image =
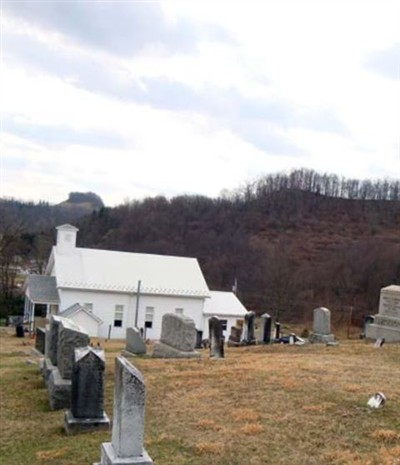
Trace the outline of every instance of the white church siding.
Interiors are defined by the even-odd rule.
[[[196,298],[172,296],[160,296],[142,295],[139,300],[139,307],[138,324],[139,328],[144,327],[146,307],[154,307],[154,315],[153,326],[151,329],[146,331],[146,338],[158,340],[160,338],[161,332],[162,316],[167,313],[177,313],[177,309],[182,309],[184,315],[193,319],[198,330],[202,330],[203,324],[203,319],[202,314],[204,299],[202,298]]]
[[[126,328],[134,326],[135,320],[137,296],[134,294],[68,289],[63,289],[62,294],[62,311],[77,303],[82,305],[91,304],[93,313],[103,321],[98,330],[98,337],[108,338],[109,328],[111,324],[111,338],[116,339],[122,339],[126,337]],[[183,314],[193,319],[198,330],[203,330],[203,321],[202,312],[204,299],[199,298],[181,297],[178,296],[140,295],[139,301],[138,322],[138,328],[145,328],[145,323],[146,307],[154,308],[154,317],[151,329],[147,329],[146,336],[151,339],[159,339],[161,334],[161,328],[162,316],[166,313],[176,313],[176,309],[183,309]],[[124,310],[122,323],[122,327],[115,327],[114,323],[115,309],[116,305],[122,305]]]

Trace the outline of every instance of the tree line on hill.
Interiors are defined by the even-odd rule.
[[[210,289],[231,290],[234,283],[238,282],[238,296],[248,308],[261,313],[267,312],[284,321],[300,322],[309,321],[313,307],[324,306],[330,308],[338,318],[346,318],[352,306],[355,317],[377,312],[380,287],[400,282],[400,220],[399,181],[350,181],[331,175],[320,175],[309,170],[300,170],[287,174],[270,175],[217,198],[185,195],[168,199],[162,196],[130,201],[114,208],[100,208],[74,223],[80,229],[77,246],[125,251],[197,257]],[[38,264],[44,264],[54,240],[53,230],[31,233],[27,227],[19,236],[22,246],[21,256],[28,257]]]
[[[307,169],[294,170],[289,173],[277,173],[264,176],[251,183],[249,183],[242,189],[233,192],[248,199],[264,197],[276,191],[289,190],[300,190],[306,192],[323,195],[328,197],[361,200],[400,200],[400,180],[388,179],[367,180],[351,179],[332,174],[321,174],[313,170]]]

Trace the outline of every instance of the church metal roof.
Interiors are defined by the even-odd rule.
[[[205,300],[204,306],[203,313],[207,315],[229,316],[233,316],[241,318],[247,313],[246,309],[237,297],[233,292],[215,291],[210,291],[210,299]]]
[[[29,275],[27,279],[26,287],[28,290],[28,295],[31,301],[35,303],[50,304],[58,304],[60,301],[57,289],[56,279],[52,276],[34,275]]]
[[[137,293],[139,280],[141,283],[140,292],[144,294],[175,295],[193,297],[209,297],[209,290],[197,260],[193,258],[123,252],[82,248],[76,248],[70,253],[60,253],[55,246],[53,249],[54,269],[51,274],[56,275],[58,288],[66,288],[131,293]]]

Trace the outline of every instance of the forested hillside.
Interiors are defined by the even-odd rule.
[[[74,223],[79,227],[78,245],[85,247],[197,257],[211,289],[231,290],[237,280],[239,297],[249,308],[261,313],[267,311],[285,321],[301,322],[310,318],[312,309],[318,306],[326,306],[345,319],[353,306],[355,317],[377,312],[379,291],[382,286],[400,282],[400,181],[363,181],[340,179],[334,176],[319,175],[313,171],[301,170],[287,175],[282,174],[266,177],[217,199],[195,196],[181,196],[170,199],[161,196],[140,201],[133,200],[115,208],[102,208]]]
[[[400,281],[400,219],[399,182],[346,180],[322,175],[302,169],[289,175],[268,176],[222,198],[214,199],[198,196],[180,196],[169,200],[164,197],[149,198],[143,201],[133,201],[113,209],[103,209],[80,222],[79,238],[81,246],[140,252],[193,256],[198,258],[210,287],[214,289],[230,290],[236,279],[240,297],[249,308],[262,312],[267,311],[284,319],[300,321],[309,318],[311,310],[316,306],[326,306],[347,315],[349,307],[354,306],[354,314],[359,316],[377,311],[379,291],[382,286]]]

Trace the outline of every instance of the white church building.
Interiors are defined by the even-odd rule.
[[[125,339],[127,327],[136,327],[143,330],[146,338],[156,340],[160,338],[162,316],[166,313],[184,314],[194,320],[200,338],[208,338],[208,320],[212,315],[224,320],[225,336],[229,335],[231,326],[236,325],[237,320],[242,320],[247,311],[233,292],[210,291],[201,270],[197,259],[193,258],[102,250],[76,247],[78,229],[70,225],[57,226],[57,243],[52,249],[45,275],[29,275],[25,285],[25,320],[33,327],[39,304],[46,319],[52,314],[58,314],[73,320],[87,330],[91,337]]]

